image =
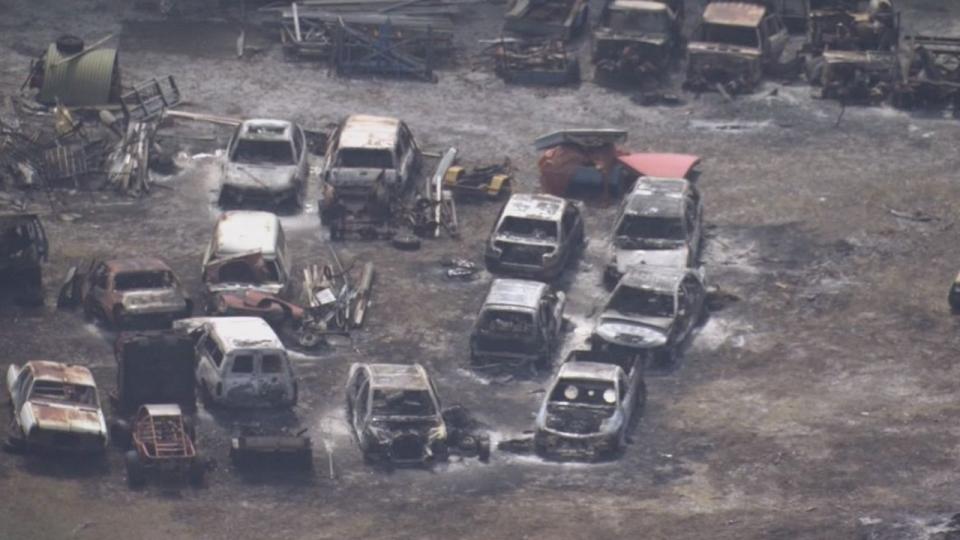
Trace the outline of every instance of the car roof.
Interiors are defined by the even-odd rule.
[[[535,281],[518,279],[500,278],[493,281],[487,296],[484,302],[484,306],[504,306],[522,308],[537,309],[541,299],[549,287],[544,283]]]
[[[222,214],[217,222],[215,229],[216,255],[220,257],[227,255],[238,254],[258,251],[265,255],[274,255],[281,225],[276,215],[269,212],[255,211],[230,211]]]
[[[371,388],[384,388],[418,390],[430,390],[427,373],[421,364],[400,364],[370,363],[361,365],[367,366],[371,377],[370,384]]]
[[[610,9],[619,10],[641,11],[660,12],[665,12],[669,9],[667,5],[661,2],[649,0],[615,0],[609,5]]]
[[[762,5],[754,4],[743,2],[734,2],[719,1],[709,3],[704,10],[703,15],[703,21],[708,23],[733,26],[752,27],[758,26],[766,13],[766,8]]]
[[[254,349],[267,348],[284,350],[283,345],[272,328],[262,319],[258,317],[214,317],[206,321],[215,334],[216,338],[220,341],[226,352],[237,349]]]
[[[523,193],[519,194],[513,194],[506,204],[503,216],[518,217],[556,221],[560,220],[567,201],[561,197],[545,194],[532,194]]]
[[[653,267],[638,266],[633,268],[621,278],[617,288],[624,286],[661,292],[674,293],[678,290],[680,284],[689,273],[687,269],[657,266]]]
[[[347,118],[339,135],[338,146],[342,148],[392,149],[396,143],[398,136],[400,120],[396,118],[366,115],[352,115]]]
[[[610,381],[616,380],[618,371],[623,371],[620,367],[614,364],[608,364],[606,363],[574,361],[563,363],[557,375],[557,379],[569,378]]]
[[[111,273],[135,272],[140,271],[172,271],[170,267],[162,260],[158,258],[148,257],[117,259],[104,261],[104,264]]]
[[[27,363],[24,368],[30,367],[35,380],[51,381],[88,386],[96,386],[95,381],[91,372],[87,367],[71,364],[41,360],[35,360]]]
[[[292,139],[293,123],[285,120],[269,119],[249,119],[242,122],[239,127],[238,137],[243,139],[254,140],[281,141],[286,141]]]
[[[142,406],[150,416],[182,416],[181,407],[177,404],[146,404]]]
[[[684,195],[688,187],[687,181],[683,179],[643,177],[637,181],[632,190],[627,196],[627,202],[625,212],[632,215],[655,217],[679,217],[683,215],[684,207]]]

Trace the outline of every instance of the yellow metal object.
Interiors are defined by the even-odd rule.
[[[463,166],[452,166],[448,168],[444,176],[443,183],[447,186],[456,186],[460,178],[464,174],[465,170]]]
[[[510,175],[499,174],[492,177],[489,184],[486,187],[487,192],[490,197],[494,198],[500,195],[501,190],[506,190],[508,193],[510,189]]]

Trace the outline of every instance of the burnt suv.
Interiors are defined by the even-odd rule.
[[[731,93],[750,91],[760,82],[766,69],[778,62],[786,46],[788,33],[779,15],[763,5],[745,2],[715,1],[707,5],[703,13],[703,19],[687,47],[688,59],[685,87],[697,90],[710,89],[720,87]]]
[[[496,221],[486,246],[485,263],[490,272],[547,280],[552,280],[560,275],[584,242],[584,224],[579,207],[571,201],[555,196],[543,194],[514,194],[503,207]]]
[[[549,362],[551,353],[555,349],[563,323],[563,312],[565,304],[564,292],[554,291],[544,283],[517,279],[494,279],[471,333],[470,344],[471,363],[475,366],[494,364],[533,364],[541,368]]]
[[[82,299],[83,310],[86,317],[99,320],[115,328],[138,326],[169,326],[173,320],[191,316],[193,305],[173,271],[164,261],[154,258],[130,258],[104,261],[95,264],[84,280]]]

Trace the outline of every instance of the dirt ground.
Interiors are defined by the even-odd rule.
[[[558,464],[496,451],[488,465],[466,460],[423,470],[384,472],[364,465],[344,419],[342,387],[351,361],[421,362],[433,373],[445,405],[463,404],[490,427],[496,441],[529,431],[550,374],[507,380],[476,375],[467,368],[467,336],[491,275],[468,282],[446,280],[441,261],[454,256],[482,262],[482,246],[498,207],[494,204],[460,205],[463,238],[427,241],[419,252],[400,252],[381,242],[348,242],[337,246],[343,260],[374,260],[378,273],[368,323],[352,344],[316,355],[294,354],[302,398],[292,413],[247,415],[200,412],[199,447],[220,464],[203,489],[153,484],[137,492],[126,488],[121,453],[112,449],[101,463],[0,454],[0,538],[194,538],[215,539],[308,538],[945,538],[943,521],[958,510],[960,415],[957,322],[950,314],[945,296],[960,260],[949,248],[956,240],[960,125],[938,114],[909,114],[885,108],[848,108],[841,117],[838,103],[812,100],[805,84],[766,83],[757,93],[727,103],[720,95],[683,95],[683,105],[641,108],[625,93],[585,83],[577,88],[541,89],[506,86],[476,59],[478,38],[495,37],[503,5],[479,4],[463,22],[459,60],[433,84],[387,80],[344,80],[328,77],[325,66],[285,62],[273,36],[251,37],[250,44],[264,49],[247,59],[235,59],[235,11],[215,24],[176,25],[119,0],[0,0],[0,95],[16,94],[31,59],[59,34],[69,32],[88,39],[117,33],[126,83],[172,73],[189,103],[183,108],[225,115],[283,117],[319,128],[349,113],[388,114],[406,119],[423,147],[437,151],[454,145],[468,164],[513,160],[521,190],[537,190],[535,137],[560,128],[617,127],[630,130],[630,149],[694,153],[703,157],[701,184],[709,226],[705,262],[709,282],[740,299],[710,314],[675,369],[650,376],[648,403],[622,459],[598,465]],[[156,180],[163,186],[139,201],[99,192],[36,194],[52,243],[45,309],[0,308],[0,369],[36,357],[90,365],[105,397],[114,387],[113,335],[53,307],[56,286],[70,264],[86,255],[158,255],[167,259],[194,293],[198,292],[200,259],[215,218],[217,151],[229,134],[222,128],[180,122],[162,133],[166,146],[180,148],[178,174]],[[308,427],[316,445],[314,474],[238,473],[229,466],[227,438],[248,423]],[[565,337],[564,350],[583,342],[602,294],[603,246],[614,208],[590,202],[586,214],[589,248],[564,281],[573,328]],[[283,217],[296,266],[327,260],[326,240],[312,203],[302,215]],[[960,32],[960,5],[947,1],[899,1],[907,31]],[[897,218],[891,210],[933,217],[926,222]]]

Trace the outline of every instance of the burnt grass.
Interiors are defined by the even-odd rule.
[[[203,488],[151,482],[141,491],[126,488],[121,452],[111,449],[102,463],[86,464],[54,457],[0,454],[0,538],[618,538],[931,538],[958,508],[957,323],[946,304],[946,291],[960,264],[955,254],[959,125],[934,113],[912,115],[886,108],[847,108],[838,124],[840,105],[811,99],[803,82],[768,82],[755,93],[729,102],[715,94],[680,93],[680,72],[668,76],[667,89],[683,97],[679,106],[646,108],[631,102],[631,92],[584,83],[572,89],[506,87],[481,57],[477,39],[497,37],[502,4],[477,4],[463,20],[456,57],[436,83],[328,77],[325,65],[284,61],[274,34],[250,32],[247,43],[261,50],[240,61],[233,56],[239,13],[216,14],[216,3],[189,0],[189,20],[217,17],[217,23],[180,25],[124,1],[0,0],[0,94],[15,95],[31,58],[60,33],[71,32],[92,41],[111,32],[119,35],[125,83],[173,73],[192,110],[222,115],[284,117],[318,129],[349,113],[389,114],[406,119],[423,147],[434,152],[456,145],[465,164],[492,164],[510,156],[519,190],[538,190],[534,137],[562,128],[621,127],[630,131],[629,150],[696,153],[704,158],[701,181],[709,227],[704,258],[709,281],[730,299],[710,314],[674,368],[650,374],[647,403],[624,454],[615,461],[589,465],[545,463],[535,458],[495,451],[489,464],[457,460],[434,468],[385,471],[364,464],[345,423],[342,386],[353,361],[421,362],[432,372],[445,405],[461,404],[491,429],[495,441],[525,435],[550,376],[491,377],[468,370],[467,335],[492,276],[482,270],[474,281],[447,280],[441,261],[460,256],[482,264],[482,246],[499,206],[489,203],[459,205],[462,238],[425,241],[419,252],[400,252],[384,242],[349,241],[336,245],[343,261],[373,260],[377,274],[367,325],[351,342],[317,354],[294,356],[302,400],[290,413],[199,413],[198,447],[218,464]],[[141,200],[104,192],[34,192],[31,203],[41,211],[52,242],[44,308],[0,307],[0,368],[38,357],[91,366],[104,399],[114,388],[113,334],[83,322],[80,313],[54,309],[56,288],[70,265],[89,256],[161,255],[175,268],[190,291],[198,293],[200,260],[215,218],[216,158],[205,156],[226,144],[228,129],[178,121],[160,131],[165,151],[176,152],[177,171]],[[589,201],[585,214],[589,245],[563,279],[571,321],[562,352],[582,342],[602,295],[603,242],[616,206]],[[308,428],[314,442],[314,471],[234,470],[228,459],[228,438],[243,431]],[[327,242],[312,202],[303,214],[283,217],[296,267],[328,260]],[[947,2],[899,1],[908,31],[955,32],[960,9]],[[897,216],[916,212],[932,218],[921,222]],[[690,2],[687,13],[697,13],[703,2]]]

